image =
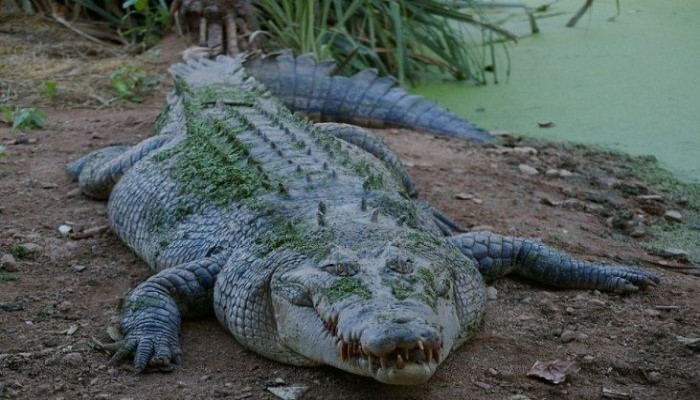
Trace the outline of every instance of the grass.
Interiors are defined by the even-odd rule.
[[[291,48],[300,53],[313,53],[320,59],[332,58],[338,61],[343,72],[352,72],[372,67],[378,69],[381,73],[396,76],[403,84],[407,80],[415,80],[428,71],[440,71],[460,80],[468,79],[485,84],[486,64],[492,62],[491,55],[497,45],[494,41],[475,43],[469,40],[465,27],[472,26],[489,34],[481,36],[491,39],[492,33],[508,39],[515,39],[510,33],[484,20],[476,6],[468,2],[456,4],[452,2],[400,0],[387,1],[371,0],[306,0],[300,1],[282,0],[253,0],[260,29],[267,32],[267,45],[276,49]],[[490,51],[484,52],[480,46],[484,46]]]
[[[139,103],[143,101],[143,96],[157,86],[163,80],[163,76],[157,75],[150,76],[139,66],[130,64],[122,66],[110,74],[110,82],[115,94],[120,98],[133,102]]]
[[[16,107],[14,108],[0,105],[0,111],[3,115],[4,122],[11,126],[13,130],[39,129],[44,126],[46,119],[46,114],[41,110],[33,107],[23,108]]]

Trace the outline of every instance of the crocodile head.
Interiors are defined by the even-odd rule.
[[[480,276],[470,262],[441,240],[434,238],[413,246],[405,236],[387,243],[371,245],[365,241],[361,249],[336,246],[320,261],[308,261],[293,268],[282,269],[272,278],[271,291],[279,341],[290,351],[314,364],[327,364],[355,374],[372,377],[382,383],[406,385],[423,383],[428,380],[453,348],[461,344],[474,330],[480,320],[484,301],[483,284]],[[458,286],[457,281],[467,284]]]

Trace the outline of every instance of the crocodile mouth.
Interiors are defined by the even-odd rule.
[[[330,340],[334,340],[338,358],[341,362],[354,370],[358,369],[366,371],[366,374],[382,382],[392,384],[417,384],[425,382],[432,376],[440,362],[441,343],[429,344],[420,340],[410,343],[397,343],[393,350],[382,352],[371,351],[363,345],[360,337],[344,337],[338,329],[338,316],[320,317]]]

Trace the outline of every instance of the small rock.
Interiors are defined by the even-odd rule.
[[[677,211],[673,210],[669,210],[664,213],[664,218],[669,221],[674,222],[681,222],[683,218],[681,213]]]
[[[573,176],[573,174],[572,172],[565,169],[560,169],[558,173],[560,177],[565,178],[567,178]]]
[[[519,164],[518,168],[520,172],[524,174],[529,176],[536,175],[540,172],[535,168],[526,164]]]
[[[76,272],[82,272],[87,269],[87,266],[78,264],[77,264],[72,267],[72,269]]]
[[[661,315],[661,312],[657,311],[659,310],[651,309],[644,309],[643,311],[643,315],[649,317],[657,317]]]
[[[661,251],[661,257],[680,260],[686,262],[688,261],[690,256],[689,252],[683,249],[673,248],[667,248]]]
[[[634,238],[641,238],[645,236],[646,236],[646,230],[642,227],[638,226],[633,229],[632,230],[628,235]]]
[[[28,303],[27,297],[23,297],[19,296],[21,297],[16,297],[13,301],[7,302],[0,302],[0,309],[8,312],[12,312],[21,311],[25,309]]]
[[[42,248],[43,247],[35,243],[29,242],[25,243],[23,243],[18,245],[18,247],[22,249],[28,253],[35,254],[41,252]]]
[[[557,169],[549,169],[545,171],[545,175],[548,177],[553,177],[558,176],[559,172]]]
[[[487,288],[487,299],[490,300],[496,300],[498,297],[498,292],[496,288],[491,286],[490,286],[488,287]]]
[[[593,298],[595,299],[590,299],[586,302],[591,306],[598,307],[605,307],[606,305],[607,304],[603,301],[599,299],[597,299]],[[600,295],[600,292],[597,294]]]
[[[493,376],[497,376],[498,375],[498,371],[493,368],[490,368],[487,370],[489,374]]]
[[[647,380],[648,381],[653,384],[657,384],[661,382],[662,378],[661,374],[659,372],[655,371],[651,371],[644,374],[644,375]]]
[[[580,342],[586,341],[589,337],[589,336],[583,333],[579,332],[577,332],[576,335],[576,340]]]
[[[594,362],[595,358],[591,355],[587,355],[582,358],[582,362],[585,364],[590,364]]]
[[[492,387],[493,386],[489,384],[484,382],[478,381],[476,381],[475,380],[474,385],[485,390],[490,390]]]
[[[455,198],[459,200],[470,200],[474,198],[474,196],[470,194],[466,193],[459,193],[455,195]]]
[[[62,361],[65,364],[76,366],[82,364],[84,361],[83,357],[81,353],[73,352],[74,353],[69,353],[63,356]]]
[[[64,301],[60,303],[55,307],[60,311],[65,312],[69,311],[72,307],[72,303],[68,301]]]
[[[615,399],[620,400],[630,399],[632,398],[630,393],[624,392],[603,387],[601,391],[601,394],[603,398]]]
[[[60,225],[57,229],[61,237],[66,237],[71,233],[73,232],[73,228],[71,226],[67,225]]]
[[[538,150],[532,147],[526,146],[520,146],[516,147],[513,147],[512,150],[513,153],[523,155],[536,155],[538,154]]]
[[[576,333],[570,330],[564,330],[560,336],[560,339],[562,343],[566,343],[574,341],[576,338]]]
[[[572,307],[565,307],[567,308],[565,310],[567,314],[573,314],[575,311],[576,310]]]
[[[18,270],[18,264],[14,257],[10,254],[3,254],[0,258],[0,269],[10,272],[17,272]]]
[[[280,386],[276,387],[269,387],[266,389],[281,399],[286,400],[296,400],[301,398],[308,389],[308,386]]]
[[[50,348],[58,346],[59,342],[58,338],[54,336],[52,336],[45,339],[44,338],[43,344],[45,347]]]
[[[652,195],[641,195],[637,196],[638,199],[642,201],[647,202],[661,201],[663,200],[663,196],[654,194]]]

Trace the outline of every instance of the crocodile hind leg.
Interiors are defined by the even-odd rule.
[[[112,146],[94,151],[71,163],[68,167],[68,172],[79,184],[82,193],[96,199],[107,199],[113,187],[122,175],[137,162],[172,140],[175,135],[159,135],[147,139],[132,147],[126,146]]]
[[[659,278],[648,272],[622,265],[607,265],[574,259],[565,253],[530,239],[504,236],[487,232],[470,232],[450,237],[449,240],[459,248],[462,253],[475,262],[481,273],[488,281],[512,273],[551,286],[563,288],[596,289],[623,293],[634,292],[641,288],[652,286],[659,282]]]
[[[195,52],[186,52],[191,56],[206,56],[211,57],[221,54],[233,56],[238,54],[242,51],[255,50],[255,44],[251,37],[255,30],[255,20],[250,2],[245,0],[176,0],[170,5],[177,32],[188,38],[191,43],[199,46]]]
[[[154,275],[131,292],[123,304],[123,315],[121,325],[124,339],[111,347],[117,350],[110,363],[134,354],[133,365],[136,372],[141,372],[148,366],[167,371],[172,368],[171,362],[178,364],[181,360],[181,351],[178,337],[181,323],[181,316],[198,316],[213,312],[212,293],[216,278],[225,262],[224,257],[211,257],[165,269]]]

